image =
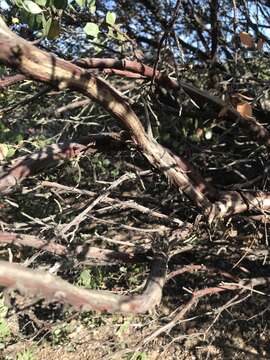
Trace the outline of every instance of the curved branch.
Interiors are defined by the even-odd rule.
[[[141,295],[127,296],[115,294],[107,291],[91,290],[87,290],[74,286],[63,280],[44,272],[31,270],[19,265],[3,261],[0,261],[0,285],[9,288],[18,290],[22,293],[44,298],[51,301],[56,301],[71,305],[76,309],[82,311],[96,310],[97,311],[113,313],[144,313],[152,309],[160,303],[163,287],[165,282],[167,263],[167,257],[162,254],[158,254],[153,260],[150,274],[143,292]]]
[[[205,194],[208,190],[207,184],[200,177],[196,182],[189,179],[189,174],[181,169],[179,162],[179,158],[148,136],[137,116],[129,105],[125,101],[122,96],[105,81],[69,62],[58,58],[54,55],[40,50],[25,40],[19,37],[8,29],[3,20],[0,17],[0,60],[6,65],[17,68],[22,73],[38,81],[41,81],[56,86],[60,89],[69,88],[80,92],[90,98],[99,103],[116,118],[120,120],[130,132],[132,139],[152,165],[160,169],[169,179],[173,183],[177,186],[201,208],[208,208],[210,203]]]

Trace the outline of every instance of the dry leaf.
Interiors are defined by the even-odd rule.
[[[7,145],[3,144],[0,144],[0,161],[4,160],[6,157],[8,153],[8,149]]]
[[[263,46],[264,42],[264,41],[261,37],[258,41],[257,46],[257,50],[261,50]]]
[[[242,117],[248,118],[252,117],[252,108],[250,104],[248,103],[241,103],[243,104],[238,104],[236,110],[240,113]]]
[[[203,129],[201,128],[197,128],[196,132],[195,133],[196,137],[199,139],[201,139],[204,133]]]
[[[256,45],[255,44],[253,37],[249,34],[245,32],[241,32],[240,35],[240,39],[242,44],[250,48],[252,48]]]

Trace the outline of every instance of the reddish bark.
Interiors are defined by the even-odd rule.
[[[58,87],[60,89],[69,88],[80,92],[89,97],[100,104],[115,117],[121,121],[129,131],[132,139],[152,165],[158,168],[177,186],[182,190],[199,206],[203,208],[208,208],[210,203],[205,194],[211,193],[212,189],[201,177],[196,178],[198,181],[191,181],[188,174],[193,172],[193,168],[189,168],[187,172],[180,167],[178,157],[170,153],[169,151],[147,135],[140,121],[132,109],[125,101],[122,96],[105,81],[69,62],[58,58],[54,54],[49,54],[37,48],[25,40],[16,35],[8,29],[4,22],[0,18],[0,46],[1,48],[0,59],[5,65],[13,67],[17,69],[24,74],[38,81],[45,82]]]

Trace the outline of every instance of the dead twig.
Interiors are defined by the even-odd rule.
[[[109,197],[104,198],[100,201],[101,203],[110,204],[110,205],[115,203],[119,205],[120,208],[125,209],[132,209],[147,215],[170,222],[174,223],[180,226],[184,226],[184,222],[179,219],[170,216],[151,209],[138,203],[133,200],[126,200],[126,201],[115,198],[113,198]],[[92,191],[66,186],[55,182],[46,181],[42,181],[41,186],[58,189],[64,192],[78,194],[85,195],[93,197],[97,196],[97,193]]]
[[[136,177],[134,174],[130,173],[126,173],[116,180],[105,190],[89,205],[78,215],[69,223],[64,225],[61,225],[61,229],[60,232],[61,236],[65,236],[66,233],[73,227],[75,227],[75,230],[73,231],[73,235],[79,226],[81,222],[85,220],[91,210],[104,199],[107,198],[111,191],[127,180],[135,179]]]
[[[57,243],[52,239],[48,240],[44,240],[32,235],[22,234],[7,232],[0,232],[0,245],[9,244],[21,247],[29,247],[48,252],[62,257],[66,257],[71,260],[77,259],[81,263],[92,265],[106,266],[124,263],[138,263],[147,262],[149,259],[149,251],[133,253],[100,248],[87,244],[79,245],[74,248],[68,248],[65,246]]]
[[[94,153],[99,150],[101,151],[117,149],[121,148],[124,144],[121,134],[109,133],[105,134],[89,134],[89,137],[80,138],[76,141],[69,141],[57,144],[52,144],[32,154],[20,157],[14,160],[10,166],[0,168],[0,192],[8,190],[15,186],[25,178],[33,175],[50,167],[56,166],[62,162],[76,156],[88,153]]]
[[[222,283],[216,287],[212,287],[199,290],[193,292],[190,300],[182,307],[178,311],[173,319],[169,322],[155,331],[144,339],[138,346],[138,349],[154,339],[161,334],[165,332],[169,332],[176,324],[183,320],[186,315],[196,304],[200,299],[206,296],[217,294],[224,291],[234,291],[239,289],[249,291],[254,291],[260,294],[265,295],[265,294],[259,291],[252,289],[256,286],[264,285],[269,284],[270,280],[269,278],[265,278],[259,277],[261,278],[255,278],[248,280],[242,280],[237,283]]]

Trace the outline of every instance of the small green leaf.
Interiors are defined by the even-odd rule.
[[[9,147],[8,145],[8,151],[6,157],[9,158],[13,156],[15,154],[16,150],[15,148],[10,145]]]
[[[16,144],[17,143],[21,143],[24,139],[24,137],[22,133],[18,133],[15,137]]]
[[[115,38],[115,34],[113,29],[111,28],[109,28],[108,31],[107,35],[109,36],[107,37]]]
[[[91,14],[94,14],[96,10],[96,1],[94,0],[88,0],[88,7]]]
[[[96,5],[91,5],[93,6],[89,6],[89,10],[91,14],[94,14],[96,10]]]
[[[46,6],[47,0],[35,0],[34,2],[39,5],[42,6]]]
[[[114,25],[115,23],[116,18],[116,14],[113,12],[109,12],[111,11],[107,12],[106,17],[106,23],[110,25]]]
[[[38,14],[42,12],[42,10],[38,4],[37,6],[37,4],[30,0],[27,0],[24,2],[24,6],[26,10],[32,14]]]
[[[44,35],[47,35],[47,31],[46,33],[45,29],[46,31],[47,21],[43,13],[41,15],[42,24],[43,32]]]
[[[42,15],[44,14],[39,14],[34,16],[35,18],[35,27],[39,29],[42,28]]]
[[[123,41],[126,39],[124,34],[119,32],[117,32],[117,38],[116,36],[117,40],[118,40],[122,42]]]
[[[81,7],[84,7],[86,3],[86,0],[75,0],[77,4]]]
[[[86,287],[90,287],[91,285],[91,274],[89,270],[83,270],[80,275],[79,280],[79,285]]]
[[[85,33],[90,36],[94,37],[98,37],[97,36],[99,32],[99,26],[97,24],[90,22],[89,22],[85,25],[84,29]]]
[[[52,18],[49,18],[47,21],[45,17],[46,16],[42,17],[43,33],[46,37],[48,34],[51,26],[52,20]]]
[[[52,40],[58,37],[60,33],[60,26],[58,21],[56,20],[52,20],[47,34],[47,38],[50,40]]]

